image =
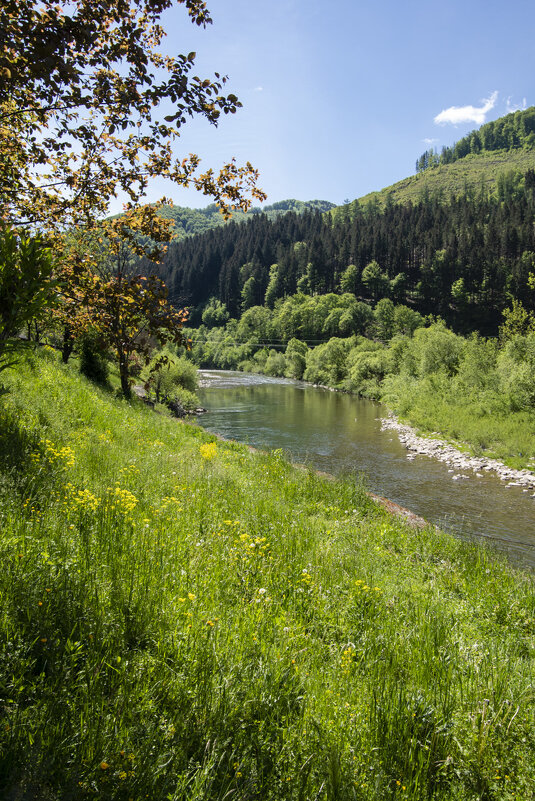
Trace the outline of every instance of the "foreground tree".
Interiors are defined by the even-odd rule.
[[[88,329],[98,332],[103,346],[112,349],[117,361],[123,394],[129,397],[134,353],[147,363],[155,346],[169,343],[180,344],[182,340],[182,327],[188,312],[175,310],[169,302],[165,283],[155,275],[146,276],[139,273],[139,255],[155,259],[160,256],[162,248],[171,236],[171,222],[160,217],[154,207],[146,206],[129,211],[117,218],[105,220],[94,234],[90,270],[83,275],[78,287],[86,293],[78,312],[78,334]],[[148,241],[142,236],[147,234],[151,237]]]
[[[93,308],[93,319],[106,345],[113,350],[117,360],[123,394],[128,397],[131,391],[132,357],[134,353],[139,354],[148,363],[154,345],[171,343],[180,344],[182,340],[181,328],[187,316],[187,312],[174,310],[168,302],[166,285],[156,276],[146,277],[137,275],[127,276],[119,274],[110,277],[109,281],[96,281]]]
[[[55,319],[63,328],[63,361],[68,360],[76,338],[86,330],[96,331],[117,355],[123,391],[129,394],[131,356],[137,351],[147,360],[152,344],[168,341],[180,342],[180,328],[186,315],[169,307],[164,283],[153,277],[145,277],[132,267],[132,258],[141,255],[157,260],[170,236],[170,221],[162,221],[155,206],[140,206],[151,178],[166,176],[174,186],[192,186],[215,200],[226,217],[237,207],[247,211],[252,198],[265,199],[264,193],[256,187],[257,173],[249,163],[241,167],[231,160],[216,174],[212,169],[199,173],[200,158],[194,153],[181,160],[174,155],[173,147],[187,118],[198,114],[215,126],[221,114],[234,113],[241,105],[235,95],[222,93],[226,79],[216,72],[214,78],[203,79],[192,74],[196,54],[169,56],[160,49],[166,35],[159,19],[174,5],[182,5],[192,22],[203,27],[212,22],[204,0],[6,0],[0,6],[0,217],[13,225],[37,228],[51,238],[58,253],[62,288]],[[125,214],[119,219],[102,221],[111,199],[126,196]]]
[[[211,80],[192,75],[196,53],[171,57],[159,51],[166,33],[159,23],[161,15],[174,5],[183,5],[192,22],[203,27],[212,22],[204,0],[59,0],[4,0],[0,8],[0,215],[11,222],[58,228],[77,222],[88,226],[107,213],[109,200],[122,193],[131,205],[139,204],[152,177],[167,176],[174,185],[194,187],[215,199],[226,216],[235,207],[247,209],[251,201],[246,195],[262,200],[265,196],[256,186],[257,173],[249,163],[240,168],[234,161],[224,165],[217,175],[212,169],[198,174],[200,159],[194,153],[181,160],[173,155],[173,145],[188,117],[200,115],[216,126],[221,114],[234,113],[241,104],[234,94],[221,94],[226,80],[217,73]],[[162,107],[171,111],[162,119],[155,116]]]

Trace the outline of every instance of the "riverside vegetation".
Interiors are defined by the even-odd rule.
[[[355,480],[331,481],[288,464],[281,453],[258,454],[152,412],[130,393],[143,368],[156,400],[178,403],[175,393],[188,382],[192,367],[174,358],[186,312],[171,309],[168,301],[193,306],[190,320],[225,322],[225,304],[235,318],[264,304],[271,315],[293,298],[325,296],[325,363],[338,365],[331,383],[344,380],[342,355],[360,347],[374,358],[406,364],[414,344],[456,336],[432,326],[420,334],[421,315],[438,314],[465,334],[473,318],[480,333],[495,333],[500,313],[514,300],[533,312],[535,183],[531,109],[479,142],[483,149],[526,152],[497,182],[398,207],[390,200],[348,205],[323,217],[311,210],[227,226],[171,246],[165,266],[171,297],[161,279],[140,269],[161,256],[177,217],[142,204],[150,177],[167,177],[174,186],[193,186],[216,201],[225,216],[265,197],[251,163],[200,172],[196,153],[181,160],[172,149],[188,116],[199,114],[211,124],[242,105],[234,94],[223,95],[226,78],[195,76],[195,53],[162,55],[162,15],[172,2],[59,3],[6,0],[0,10],[5,49],[0,77],[0,208],[4,226],[0,232],[0,516],[0,796],[11,801],[142,801],[319,799],[484,801],[533,798],[534,724],[532,665],[535,649],[533,581],[490,552],[433,530],[412,529],[374,504]],[[280,336],[286,361],[320,371],[319,353],[288,330]],[[369,324],[387,321],[392,302],[399,338],[385,349],[359,340]],[[434,156],[424,158],[422,176],[449,176],[448,166],[473,175],[478,138],[451,164],[433,168]],[[513,361],[518,379],[508,398],[531,397],[513,347],[491,365],[499,375],[503,356]],[[189,20],[203,27],[212,21],[203,0],[178,0]],[[106,389],[109,353],[115,357],[123,398]],[[130,202],[120,217],[101,219],[120,189]],[[168,345],[165,376],[152,361],[155,341]],[[48,338],[62,349],[62,364],[51,347],[32,353],[31,342]],[[514,333],[513,346],[533,353],[528,330]],[[246,336],[243,359],[253,363],[258,347]],[[73,351],[98,387],[72,368]],[[415,380],[440,380],[442,374],[424,370]],[[385,384],[373,369],[365,388]],[[232,336],[246,316],[215,336]],[[340,291],[342,310],[328,297]]]
[[[14,799],[224,799],[458,799],[535,799],[532,769],[535,756],[533,681],[535,593],[531,577],[510,567],[491,552],[432,529],[414,530],[373,503],[354,480],[332,481],[288,464],[281,453],[254,453],[235,443],[219,442],[201,430],[156,414],[136,401],[113,399],[46,349],[3,373],[0,451],[1,456],[0,695],[0,795]]]
[[[441,321],[431,323],[406,306],[395,306],[389,298],[379,301],[374,310],[348,294],[340,295],[331,294],[317,297],[294,296],[278,304],[273,312],[262,307],[255,307],[245,312],[240,321],[228,321],[225,327],[201,328],[188,332],[193,340],[192,357],[202,366],[238,369],[300,379],[383,401],[404,419],[424,432],[437,432],[469,446],[474,454],[498,458],[513,468],[533,468],[535,462],[535,334],[533,318],[517,305],[506,316],[501,339],[486,339],[476,335],[466,338],[454,333]],[[367,336],[334,337],[314,346],[289,334],[298,330],[327,332],[331,325],[341,327],[346,320],[356,319]],[[261,346],[262,341],[278,343],[277,347]]]

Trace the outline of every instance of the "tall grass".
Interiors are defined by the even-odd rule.
[[[437,433],[460,444],[461,448],[479,456],[495,458],[516,469],[533,469],[535,465],[535,415],[533,409],[512,411],[498,392],[464,393],[458,384],[443,376],[437,375],[418,380],[405,376],[395,376],[387,380],[382,389],[382,400],[403,419],[423,433]]]
[[[59,364],[51,354],[5,375],[1,400],[0,679],[0,796],[11,799],[200,799],[513,799],[535,798],[532,768],[535,752],[533,682],[535,596],[531,579],[488,552],[436,531],[410,529],[371,502],[361,486],[351,481],[330,481],[289,465],[280,452],[257,454],[238,444],[217,442],[202,431],[109,396]]]

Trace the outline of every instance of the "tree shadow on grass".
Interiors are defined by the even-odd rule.
[[[46,483],[45,475],[39,482],[32,455],[39,451],[39,439],[35,431],[28,428],[22,423],[15,410],[0,408],[0,485],[3,491],[13,490],[26,497],[30,494],[34,495],[39,483]],[[3,386],[0,390],[0,396],[5,395],[7,391]]]

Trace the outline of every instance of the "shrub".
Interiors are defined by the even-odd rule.
[[[346,358],[351,346],[355,343],[355,338],[345,339],[332,338],[327,342],[308,352],[306,362],[306,369],[303,377],[307,381],[337,387],[341,386],[347,374]]]
[[[526,336],[517,335],[508,341],[498,357],[498,371],[501,386],[508,399],[512,411],[525,410],[535,408],[535,334],[530,334]]]
[[[306,358],[308,350],[307,344],[293,337],[288,344],[285,354],[286,362],[286,368],[285,375],[291,378],[298,379],[302,379],[306,366]]]
[[[466,341],[464,351],[458,367],[457,382],[461,389],[470,391],[481,390],[489,387],[494,389],[499,381],[496,371],[497,355],[498,351],[496,340],[484,340],[476,335]]]
[[[193,393],[181,387],[176,387],[171,395],[167,398],[167,405],[176,407],[177,405],[183,409],[187,413],[193,413],[199,406],[199,402],[197,396]]]
[[[157,402],[172,397],[179,387],[194,393],[198,387],[198,376],[196,366],[186,357],[178,357],[168,350],[164,349],[155,355],[143,373],[143,376],[149,387],[155,393]]]
[[[365,350],[362,345],[352,350],[349,354],[347,361],[347,368],[348,374],[345,383],[346,388],[367,397],[378,399],[381,393],[380,385],[388,371],[390,361],[388,350],[379,343],[369,342],[369,348]]]
[[[421,377],[437,372],[444,371],[449,377],[456,373],[460,357],[464,347],[464,340],[445,327],[443,323],[437,323],[427,328],[419,328],[414,332],[414,336],[407,350],[404,365],[409,368],[409,373],[415,373]]]
[[[264,367],[264,371],[267,375],[276,376],[284,376],[286,369],[286,360],[284,354],[273,349],[270,350],[270,351]]]

